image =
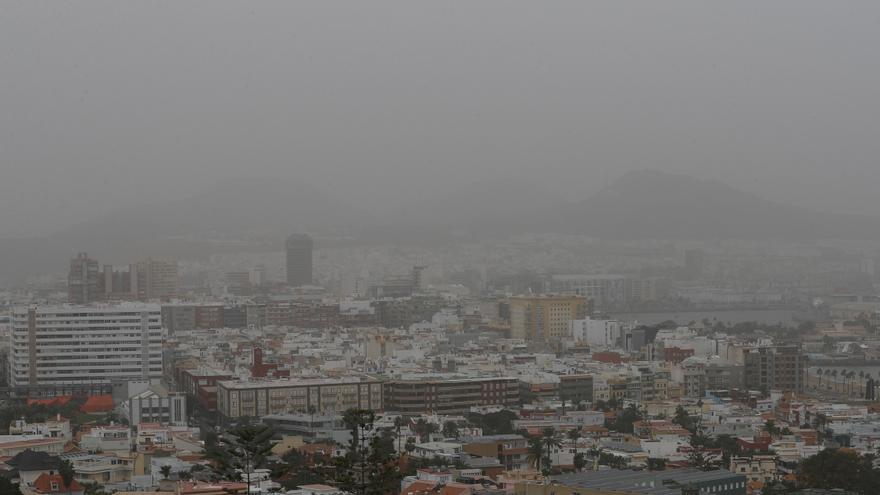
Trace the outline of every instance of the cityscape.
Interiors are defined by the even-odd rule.
[[[68,4],[13,0],[0,6],[0,377],[0,495],[880,495],[880,139],[880,70],[870,47],[879,44],[880,6],[793,0],[774,2],[475,2],[99,2]]]

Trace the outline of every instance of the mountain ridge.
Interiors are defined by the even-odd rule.
[[[476,183],[408,205],[385,218],[377,218],[305,183],[267,178],[250,178],[222,181],[187,198],[164,203],[120,209],[99,218],[88,220],[47,236],[24,239],[0,239],[0,259],[17,260],[0,266],[0,281],[19,280],[30,274],[63,271],[73,254],[84,250],[100,260],[126,262],[145,256],[186,258],[232,250],[282,249],[284,239],[290,232],[308,232],[320,235],[343,235],[362,243],[420,243],[460,242],[491,238],[502,238],[524,233],[565,233],[612,239],[712,240],[717,239],[782,239],[802,241],[825,239],[880,239],[880,219],[866,216],[811,211],[805,208],[778,203],[715,181],[656,171],[629,172],[601,190],[578,202],[569,202],[556,198],[551,190],[509,177],[486,183]]]

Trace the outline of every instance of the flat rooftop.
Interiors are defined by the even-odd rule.
[[[718,482],[738,478],[738,481],[746,481],[746,477],[725,470],[709,471],[688,468],[686,469],[672,469],[660,471],[608,470],[575,473],[552,477],[552,481],[567,486],[588,488],[594,490],[602,490],[641,493],[658,495],[681,494],[681,487],[690,483]]]
[[[362,383],[379,383],[379,381],[374,379],[354,376],[355,377],[335,378],[316,378],[306,379],[296,378],[277,380],[244,381],[232,380],[221,381],[217,382],[219,387],[230,389],[251,389],[274,388],[284,388],[308,386],[333,385],[355,384]]]

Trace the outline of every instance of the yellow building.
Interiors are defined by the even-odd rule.
[[[511,338],[548,342],[560,340],[569,334],[569,321],[585,319],[587,300],[584,296],[568,295],[526,295],[510,297]]]

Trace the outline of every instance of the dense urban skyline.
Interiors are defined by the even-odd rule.
[[[0,3],[0,414],[0,495],[880,495],[880,166],[880,67],[873,52],[880,41],[880,3],[807,0],[711,3],[699,0],[424,3],[384,0],[357,3],[256,1],[118,2],[95,0],[67,4],[17,1]]]

